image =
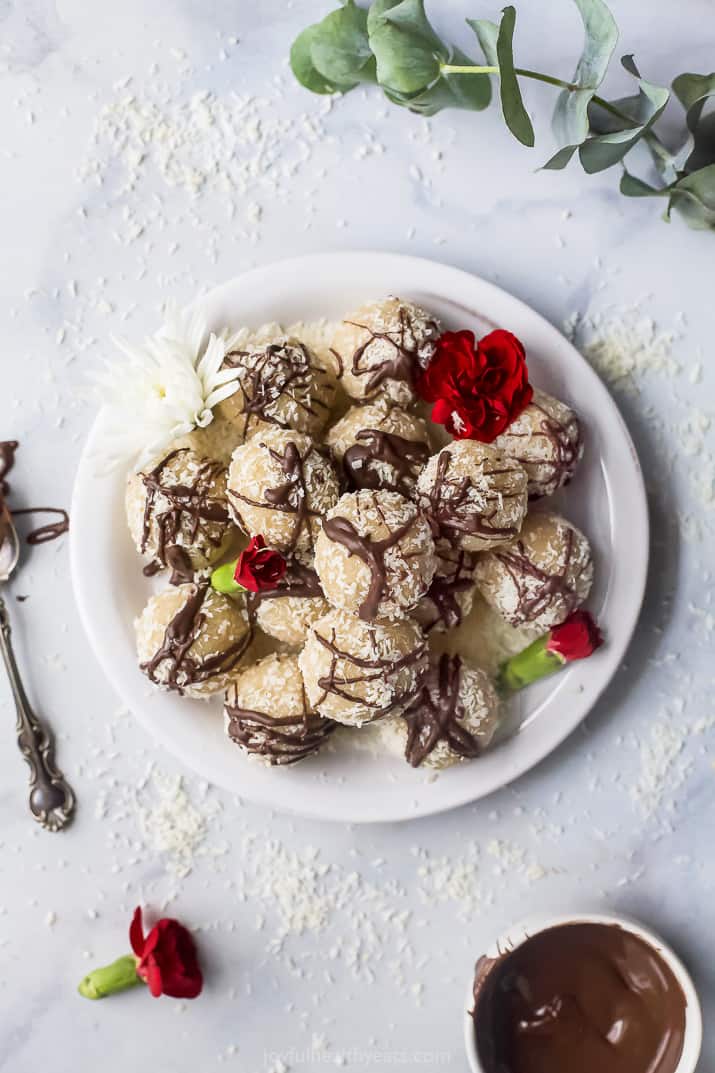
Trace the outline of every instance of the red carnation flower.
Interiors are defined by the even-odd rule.
[[[265,539],[261,534],[251,538],[248,546],[238,558],[233,577],[236,583],[250,592],[258,592],[274,589],[286,571],[286,561],[280,553],[266,547]]]
[[[564,662],[568,662],[589,657],[595,650],[603,644],[603,637],[597,624],[589,612],[584,610],[574,612],[561,624],[552,628],[549,638],[546,644],[546,649],[558,655]]]
[[[476,343],[474,333],[466,331],[444,333],[438,340],[434,357],[415,385],[418,393],[425,401],[433,403],[432,420],[444,426],[455,439],[474,439],[490,444],[520,415],[532,399],[533,389],[529,383],[524,347],[512,333],[502,330],[494,330]]]
[[[202,990],[203,979],[193,938],[187,929],[175,919],[161,918],[145,937],[143,933],[142,910],[137,906],[129,930],[129,937],[133,953],[125,955],[108,965],[91,971],[81,982],[78,989],[84,997],[97,1000],[146,982],[154,998],[164,994],[171,997],[189,999],[197,997]]]
[[[137,975],[146,982],[152,995],[158,997],[163,994],[177,998],[194,998],[202,991],[203,980],[193,939],[187,929],[176,920],[165,918],[160,919],[144,938],[141,908],[136,907],[129,932],[132,949],[137,958]]]

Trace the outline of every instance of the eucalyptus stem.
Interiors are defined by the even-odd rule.
[[[583,87],[552,76],[526,69],[514,67],[514,71],[517,75],[551,85],[573,93]],[[499,66],[467,65],[461,65],[441,64],[441,74],[500,74]],[[593,95],[592,102],[618,119],[633,123],[632,117],[627,115],[608,101],[597,95]],[[652,131],[648,131],[644,139],[652,144],[661,144],[657,135]]]

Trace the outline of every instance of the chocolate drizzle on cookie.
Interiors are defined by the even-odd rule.
[[[318,686],[324,692],[315,704],[317,709],[331,694],[351,703],[357,703],[373,710],[374,718],[388,714],[408,702],[415,694],[415,688],[393,694],[387,704],[381,704],[365,696],[373,682],[388,685],[404,670],[420,664],[426,656],[426,643],[418,644],[415,649],[396,659],[374,655],[364,657],[342,650],[336,643],[335,630],[331,629],[331,638],[324,637],[317,629],[313,633],[319,644],[330,652],[331,658],[329,672],[318,679]],[[341,660],[346,666],[339,670]]]
[[[256,592],[246,593],[249,615],[253,621],[260,606],[264,601],[283,598],[309,599],[323,597],[324,593],[317,574],[313,569],[293,558],[288,560],[286,572],[273,588]]]
[[[369,537],[360,535],[354,525],[347,519],[339,516],[323,520],[323,529],[329,539],[341,545],[347,550],[349,555],[356,555],[370,570],[370,581],[367,593],[358,610],[359,617],[367,622],[377,618],[381,600],[386,593],[387,581],[387,572],[385,564],[385,556],[389,549],[397,545],[414,524],[414,517],[396,528],[383,540],[373,540]]]
[[[481,754],[481,748],[476,739],[459,721],[463,712],[460,696],[460,688],[462,677],[462,662],[459,656],[444,654],[423,678],[419,692],[401,717],[406,721],[408,731],[404,757],[412,767],[420,766],[440,741],[444,741],[453,752],[463,759],[475,759]]]
[[[378,331],[368,325],[349,320],[343,322],[368,333],[368,338],[356,348],[352,356],[350,371],[357,378],[365,377],[365,394],[372,394],[387,380],[405,381],[412,386],[415,379],[419,357],[418,348],[414,341],[412,318],[407,308],[400,306],[398,312],[398,326],[392,330]],[[370,350],[374,343],[382,341],[388,344],[390,355],[377,363],[372,360]],[[436,336],[440,330],[435,320],[430,320],[426,323],[425,330],[427,334]]]
[[[192,655],[192,648],[207,620],[204,602],[210,590],[209,581],[191,586],[191,592],[183,605],[166,626],[161,646],[151,659],[140,664],[140,668],[153,683],[169,690],[183,694],[186,688],[197,685],[219,675],[227,674],[237,665],[252,640],[252,633],[250,628],[241,638],[214,655],[201,658]]]
[[[533,500],[552,494],[560,488],[568,484],[583,453],[583,441],[580,422],[576,414],[572,414],[566,421],[560,422],[549,413],[546,408],[533,399],[529,407],[538,411],[540,415],[537,430],[520,433],[511,428],[506,432],[509,441],[508,455],[524,465],[529,475],[534,468],[545,470],[545,475],[535,480],[529,479],[530,492],[528,497]],[[542,459],[534,456],[519,456],[511,442],[514,439],[532,440],[540,436],[545,438],[551,446],[551,457]]]
[[[279,418],[278,411],[283,399],[295,406],[309,419],[320,421],[329,414],[329,407],[314,391],[316,375],[324,375],[324,370],[312,360],[311,351],[302,343],[296,340],[289,343],[271,343],[258,352],[240,350],[229,353],[224,360],[225,367],[239,370],[238,392],[242,398],[241,410],[246,416],[246,437],[253,423],[262,421],[284,429],[291,427],[291,422]]]
[[[152,576],[168,565],[172,568],[171,584],[176,584],[192,579],[191,560],[183,545],[194,545],[200,539],[213,548],[220,547],[230,520],[225,499],[211,494],[212,488],[225,469],[220,463],[207,459],[199,461],[194,479],[189,483],[172,483],[166,472],[171,463],[190,451],[187,447],[170,451],[152,470],[139,474],[145,489],[145,502],[142,526],[141,552],[145,553],[152,531],[152,525],[156,528],[157,551],[155,557],[144,569],[145,576]]]
[[[302,709],[288,716],[274,716],[266,712],[241,707],[237,700],[237,684],[233,683],[233,699],[226,698],[225,712],[229,720],[227,730],[230,738],[245,749],[250,754],[262,757],[275,767],[293,764],[316,752],[327,738],[336,728],[336,723],[322,717],[310,709],[305,693],[302,687]]]
[[[462,549],[457,549],[454,558],[447,557],[443,551],[439,552],[438,560],[442,565],[440,571],[434,578],[424,600],[432,604],[433,612],[420,620],[424,632],[428,633],[439,625],[448,630],[457,628],[462,622],[463,612],[459,597],[475,588],[474,573],[476,561],[475,555]]]
[[[244,531],[248,532],[249,528],[241,519],[239,510],[235,506],[236,501],[260,508],[271,508],[295,517],[290,539],[283,550],[290,556],[297,549],[301,535],[306,532],[311,551],[313,547],[313,539],[311,519],[319,516],[319,512],[310,509],[304,469],[304,460],[295,442],[289,441],[282,453],[261,442],[260,447],[268,450],[270,457],[280,468],[285,478],[279,485],[264,492],[264,501],[257,501],[230,488],[228,494],[234,504],[234,512]],[[314,449],[311,445],[306,457]]]
[[[452,459],[448,450],[443,450],[438,457],[435,479],[429,491],[422,494],[424,512],[436,537],[441,535],[453,539],[458,538],[460,534],[480,537],[487,540],[508,539],[518,534],[519,526],[500,526],[494,523],[507,501],[521,497],[521,492],[487,490],[482,493],[485,506],[479,507],[469,500],[474,484],[468,475],[451,479],[447,476]],[[522,467],[515,468],[508,463],[512,460],[504,458],[488,472],[488,477],[505,478],[523,472]]]
[[[569,576],[577,546],[576,533],[570,526],[564,526],[564,550],[557,573],[551,573],[539,567],[530,556],[521,540],[515,542],[507,547],[495,549],[492,553],[508,574],[516,591],[517,603],[508,618],[516,624],[527,623],[538,618],[557,601],[564,607],[562,620],[579,607],[582,601],[569,580]]]
[[[357,433],[356,443],[347,449],[343,457],[343,469],[348,486],[351,490],[366,489],[395,491],[408,496],[413,492],[417,475],[426,462],[429,455],[428,446],[422,442],[409,440],[399,435],[371,428],[364,428]],[[386,476],[384,467],[389,467],[390,475]]]

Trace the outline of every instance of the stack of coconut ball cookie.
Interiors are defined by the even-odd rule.
[[[542,511],[527,513],[530,503],[554,493],[570,480],[583,451],[579,423],[571,408],[538,390],[522,414],[490,446],[465,438],[438,448],[434,429],[418,411],[414,382],[432,359],[442,328],[433,316],[407,301],[391,298],[366,304],[345,318],[319,353],[295,337],[281,336],[227,355],[225,364],[238,372],[237,391],[217,407],[211,452],[203,430],[189,435],[127,481],[128,525],[148,575],[167,572],[171,583],[151,598],[135,625],[140,668],[155,685],[194,698],[224,693],[227,734],[247,753],[273,765],[291,764],[317,752],[338,725],[357,729],[378,719],[386,729],[382,739],[415,766],[442,767],[479,756],[490,743],[499,719],[499,698],[487,673],[455,654],[439,655],[433,637],[456,629],[470,612],[476,590],[508,624],[542,632],[567,618],[588,596],[594,571],[587,538],[564,518]],[[210,569],[230,559],[256,534],[286,558],[287,572],[271,591],[225,595],[210,587]]]

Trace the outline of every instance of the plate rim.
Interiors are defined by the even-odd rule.
[[[537,741],[525,731],[505,741],[495,752],[504,750],[511,741],[520,742],[520,756],[504,756],[503,775],[485,787],[477,781],[450,795],[421,794],[419,804],[413,800],[383,814],[361,814],[348,808],[322,810],[304,805],[294,799],[276,801],[275,784],[268,778],[260,791],[226,783],[215,770],[165,731],[160,723],[136,705],[98,636],[90,584],[82,568],[80,526],[71,527],[69,547],[72,584],[80,618],[92,650],[111,687],[153,739],[195,773],[228,792],[277,811],[317,820],[350,823],[383,823],[400,822],[436,814],[474,802],[502,788],[541,763],[564,742],[589,714],[612,680],[631,641],[642,608],[648,574],[650,521],[643,475],[636,449],[622,413],[602,380],[575,347],[545,316],[517,297],[483,277],[441,261],[388,251],[347,250],[318,252],[277,260],[251,269],[211,289],[193,301],[190,306],[217,301],[240,285],[256,286],[276,272],[290,272],[299,280],[303,273],[325,272],[332,261],[337,271],[349,265],[352,270],[379,262],[384,270],[437,274],[441,279],[428,283],[448,302],[450,277],[458,288],[477,284],[489,302],[508,303],[569,346],[599,393],[606,396],[628,451],[634,481],[631,518],[641,551],[630,572],[632,595],[616,649],[609,645],[611,669],[591,692],[586,706],[578,703],[578,684],[571,717],[564,716]],[[93,444],[100,434],[103,412],[98,411],[84,444],[74,480],[70,518],[82,518],[89,507],[83,480],[87,475]],[[564,679],[573,677],[577,665],[566,672]],[[415,785],[414,792],[422,791],[422,783]]]

